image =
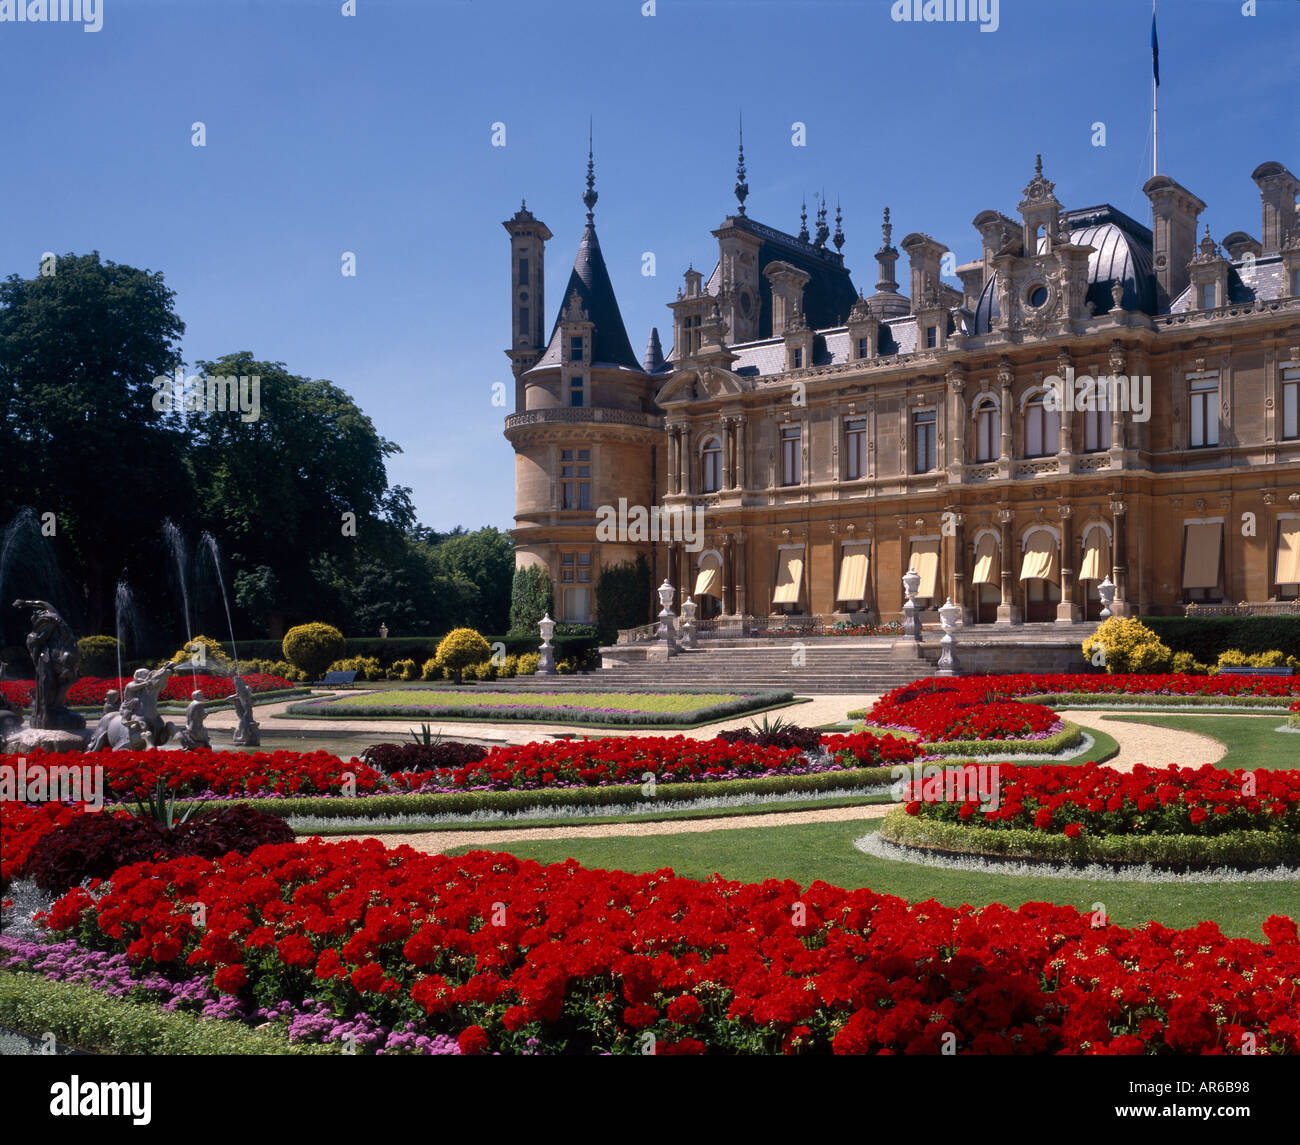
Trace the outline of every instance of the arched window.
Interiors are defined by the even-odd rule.
[[[1045,394],[1041,393],[1031,399],[1024,408],[1025,430],[1025,457],[1041,457],[1055,454],[1059,449],[1060,412],[1054,409],[1049,410],[1045,403]]]
[[[990,396],[977,401],[974,414],[976,439],[975,446],[975,459],[979,462],[989,462],[998,458],[999,450],[1000,428],[997,405]]]
[[[704,441],[701,453],[701,491],[706,493],[717,492],[721,487],[722,449],[719,439],[712,437]]]

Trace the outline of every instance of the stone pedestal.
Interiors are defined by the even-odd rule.
[[[26,754],[38,749],[53,753],[70,753],[84,751],[92,734],[84,730],[79,732],[62,729],[46,729],[24,728],[5,737],[0,745],[6,754]]]
[[[1062,601],[1057,605],[1055,623],[1060,624],[1074,624],[1082,621],[1082,609],[1077,603]]]
[[[1022,624],[1022,619],[1019,607],[1014,604],[1002,603],[998,605],[995,623],[998,625],[1009,626]]]

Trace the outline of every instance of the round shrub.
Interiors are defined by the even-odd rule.
[[[224,674],[233,672],[234,664],[218,640],[202,635],[196,635],[167,659],[184,666],[192,665],[210,674]]]
[[[338,629],[324,623],[314,622],[290,628],[283,639],[282,650],[286,659],[313,680],[319,679],[328,669],[330,664],[341,656],[346,647],[345,639]]]
[[[1126,674],[1130,673],[1155,674],[1167,671],[1172,661],[1172,653],[1153,631],[1137,619],[1114,616],[1104,621],[1091,636],[1083,642],[1083,654],[1090,662],[1097,663],[1097,650],[1101,649],[1105,670],[1111,674]]]
[[[202,858],[216,858],[231,852],[247,855],[259,846],[293,842],[296,834],[283,818],[257,810],[245,804],[237,804],[214,813],[201,814],[178,827],[172,834],[171,851],[173,855],[189,855]]]
[[[468,628],[457,628],[448,633],[437,646],[436,659],[439,664],[451,672],[455,682],[460,683],[464,669],[490,659],[491,655],[491,648],[486,639],[475,630]]]
[[[88,878],[108,878],[120,867],[133,863],[151,860],[159,853],[169,854],[167,835],[153,823],[130,816],[99,812],[83,814],[46,835],[35,844],[28,856],[22,873],[48,893],[62,895]]]
[[[427,681],[434,681],[444,679],[444,670],[438,662],[436,658],[429,658],[423,664],[421,670],[421,679]]]
[[[82,676],[107,677],[116,677],[118,670],[118,642],[113,636],[98,635],[83,637],[77,641],[79,657],[79,670]]]
[[[394,662],[388,671],[387,675],[389,679],[408,681],[420,679],[420,672],[414,660],[410,659],[401,659]]]
[[[526,676],[536,674],[540,663],[540,654],[536,652],[519,654],[516,674],[519,676]]]

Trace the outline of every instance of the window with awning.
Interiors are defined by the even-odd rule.
[[[1300,582],[1300,519],[1287,519],[1279,521],[1278,529],[1278,539],[1274,581],[1280,585],[1291,585]]]
[[[991,534],[983,534],[977,543],[975,557],[975,565],[972,583],[976,585],[986,584],[991,585],[1000,585],[1001,569],[1000,551],[996,538]]]
[[[709,555],[704,558],[699,569],[692,595],[707,595],[722,600],[722,583],[719,562],[717,556]]]
[[[1046,530],[1040,529],[1028,535],[1024,550],[1020,577],[1021,581],[1037,579],[1047,581],[1053,584],[1059,583],[1059,554],[1056,538]]]
[[[773,604],[798,604],[801,596],[804,554],[802,548],[779,549],[779,565],[776,585],[773,596]]]
[[[1084,552],[1078,579],[1082,581],[1088,580],[1101,581],[1107,579],[1112,564],[1109,539],[1102,528],[1092,528],[1086,536],[1084,543]]]
[[[867,596],[867,587],[869,563],[869,547],[863,543],[843,546],[839,581],[836,601],[866,600]]]
[[[1217,588],[1220,578],[1220,559],[1222,535],[1222,522],[1208,523],[1198,522],[1185,525],[1185,537],[1182,588]]]
[[[936,597],[939,567],[940,541],[935,539],[913,541],[908,571],[916,571],[920,577],[920,583],[916,595],[921,598],[931,598]]]

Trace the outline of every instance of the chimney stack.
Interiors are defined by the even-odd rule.
[[[1261,245],[1265,255],[1280,253],[1296,229],[1296,200],[1300,187],[1300,181],[1282,164],[1275,162],[1265,162],[1255,169],[1251,176],[1260,190],[1262,205],[1262,225]]]
[[[1154,222],[1153,231],[1153,253],[1156,281],[1156,303],[1158,311],[1167,311],[1170,303],[1186,289],[1190,281],[1188,265],[1196,253],[1198,217],[1207,204],[1167,175],[1157,175],[1148,180],[1142,188],[1152,204]]]

